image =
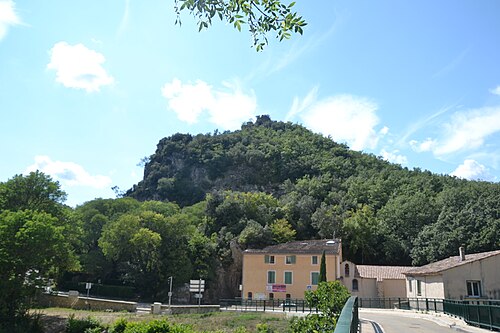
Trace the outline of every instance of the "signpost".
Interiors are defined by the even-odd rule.
[[[173,276],[170,276],[168,279],[170,283],[170,286],[168,294],[169,299],[169,303],[168,304],[170,309],[171,305],[172,290],[172,286]]]
[[[92,286],[92,283],[87,282],[86,284],[87,294],[87,298],[89,298],[89,292]]]
[[[202,297],[202,292],[204,292],[205,284],[205,280],[202,280],[201,278],[198,280],[190,280],[190,292],[197,293],[193,296],[196,298],[198,298],[198,304],[200,307],[201,303],[201,300],[203,296]]]
[[[87,295],[86,303],[88,307],[89,310],[90,308],[90,304],[88,300],[89,296],[89,292],[92,286],[92,283],[88,282],[86,283]]]

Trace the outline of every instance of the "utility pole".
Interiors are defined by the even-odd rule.
[[[170,284],[168,296],[169,298],[169,302],[168,304],[170,309],[171,305],[172,289],[173,276],[171,276],[167,279],[169,279]]]

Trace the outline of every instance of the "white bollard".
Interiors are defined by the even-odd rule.
[[[154,314],[161,314],[161,311],[162,303],[158,302],[154,302],[156,303],[153,303],[152,312]]]

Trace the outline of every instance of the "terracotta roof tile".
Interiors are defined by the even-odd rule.
[[[323,250],[324,250],[326,254],[339,254],[339,245],[341,245],[341,241],[337,239],[331,240],[324,239],[322,240],[313,240],[297,241],[279,244],[266,247],[263,249],[249,249],[245,250],[245,253],[264,253],[275,254],[273,253],[282,254],[322,254]]]
[[[414,267],[408,266],[385,266],[363,265],[356,265],[356,269],[355,276],[363,278],[376,278],[378,282],[386,279],[406,279],[403,273],[413,268]]]
[[[495,250],[497,251],[492,251],[465,255],[465,260],[461,261],[459,256],[453,256],[443,260],[432,263],[419,267],[413,268],[405,273],[407,275],[434,275],[442,272],[449,269],[469,263],[487,258],[493,256],[500,254],[500,250]]]

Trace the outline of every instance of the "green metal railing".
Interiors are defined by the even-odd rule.
[[[343,308],[339,317],[335,328],[334,333],[354,333],[358,332],[359,321],[358,310],[358,296],[351,296],[346,303]]]
[[[420,311],[424,311],[443,312],[443,299],[419,298],[359,298],[359,307],[364,308],[373,308],[392,309],[415,310]]]
[[[409,310],[439,312],[461,318],[468,324],[496,331],[500,331],[500,300],[480,300],[474,301],[420,298],[359,298],[359,307],[364,308],[404,309]]]
[[[220,299],[220,305],[222,309],[241,311],[272,311],[295,312],[309,313],[318,312],[318,310],[314,307],[310,307],[305,299],[273,299],[269,300],[241,299]]]
[[[491,302],[487,301],[481,304],[479,302],[473,303],[466,301],[444,300],[443,304],[444,306],[444,313],[462,318],[466,323],[476,326],[492,330],[500,331],[500,305],[493,305],[499,302]]]

